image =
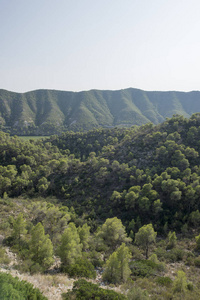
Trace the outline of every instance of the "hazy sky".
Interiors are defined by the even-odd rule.
[[[147,90],[179,90],[183,91],[200,90],[200,0],[195,0],[0,0],[0,88],[18,92],[23,92],[43,88],[76,91],[95,89],[121,89],[131,87]]]

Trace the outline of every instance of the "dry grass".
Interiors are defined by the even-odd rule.
[[[10,260],[10,262],[8,266],[1,266],[0,269],[1,272],[5,272],[9,273],[13,276],[15,277],[16,276],[22,280],[32,283],[34,287],[38,288],[49,300],[58,300],[62,299],[61,294],[65,293],[69,290],[67,289],[72,289],[73,285],[74,279],[70,279],[67,275],[59,274],[48,275],[40,274],[35,274],[31,275],[27,273],[20,273],[16,270],[14,269],[15,265],[19,262],[19,259],[15,253],[11,252],[9,248],[5,246],[6,253]]]
[[[72,289],[73,285],[74,279],[69,279],[67,275],[44,275],[38,274],[30,275],[27,273],[20,274],[18,271],[11,269],[12,270],[7,270],[3,268],[0,268],[0,271],[6,272],[11,274],[11,275],[15,277],[16,276],[22,280],[26,280],[26,281],[31,283],[35,287],[39,289],[49,300],[61,300],[62,298],[60,294],[65,293],[69,290],[67,289]]]

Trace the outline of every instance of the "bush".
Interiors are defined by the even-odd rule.
[[[194,286],[192,282],[187,282],[187,288],[189,291],[193,291],[194,290]]]
[[[30,274],[41,273],[45,272],[44,271],[44,268],[37,263],[34,262],[30,259],[26,259],[28,260],[24,260],[21,264],[16,266],[16,270],[17,269],[21,272],[30,272]]]
[[[64,268],[62,269],[72,277],[76,276],[80,277],[84,277],[93,279],[96,278],[96,273],[94,267],[90,261],[85,258],[81,258],[77,259],[75,264],[73,264],[66,268]]]
[[[183,258],[185,254],[184,250],[180,249],[175,249],[177,248],[170,250],[166,252],[165,257],[167,261],[171,262],[175,262],[183,260]]]
[[[168,287],[171,286],[173,281],[172,282],[171,278],[167,277],[158,277],[156,280],[156,281],[159,285]]]
[[[130,273],[134,276],[144,277],[148,277],[155,274],[155,263],[154,263],[151,261],[146,260],[143,260],[139,261],[135,261],[130,263],[130,268],[132,273]]]
[[[199,268],[200,268],[200,257],[196,257],[198,258],[194,259],[194,265]]]
[[[5,248],[4,250],[1,246],[0,249],[0,264],[9,264],[10,262],[10,260],[5,251]]]
[[[100,300],[124,300],[128,299],[123,295],[116,292],[112,290],[108,290],[100,288],[98,285],[88,282],[84,279],[80,279],[74,283],[73,290],[65,294],[63,294],[63,299],[66,300],[89,300],[93,299]]]
[[[159,272],[165,270],[165,267],[163,263],[156,263],[151,260],[141,260],[137,261],[134,261],[130,263],[130,267],[133,276],[146,277],[153,276],[151,275],[156,275],[157,271]]]
[[[25,281],[20,281],[17,277],[13,277],[9,274],[4,273],[0,273],[0,299],[3,300],[10,300],[8,299],[17,300],[35,299],[40,300],[46,300],[48,299],[44,296],[42,294],[39,290],[39,289],[34,288],[33,285]]]
[[[187,289],[188,285],[187,284],[186,274],[182,271],[178,271],[177,273],[177,277],[175,279],[173,283],[173,292],[176,293],[176,292],[181,293],[185,293]]]
[[[187,257],[186,262],[186,264],[190,266],[194,265],[194,258],[192,257]]]
[[[155,251],[155,253],[157,256],[159,260],[164,260],[165,259],[166,251],[166,250],[160,247],[158,247]]]
[[[91,261],[95,268],[96,267],[102,267],[104,263],[104,262],[101,257],[101,253],[98,252],[93,250],[94,251],[91,251],[89,256]]]
[[[38,263],[33,263],[30,268],[30,273],[31,275],[37,273],[43,273],[44,272],[44,268]]]
[[[149,299],[149,297],[147,291],[142,290],[140,287],[134,287],[132,288],[131,288],[128,292],[127,296],[128,300],[145,300]]]

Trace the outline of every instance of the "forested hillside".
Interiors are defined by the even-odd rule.
[[[101,283],[115,285],[123,284],[118,294],[113,291],[106,291],[93,284],[83,280],[75,281],[73,290],[63,295],[63,299],[91,299],[96,296],[100,299],[148,299],[150,294],[152,299],[200,299],[199,277],[200,251],[200,113],[195,113],[189,119],[179,115],[175,115],[161,124],[154,125],[150,123],[140,126],[133,126],[129,128],[101,128],[83,132],[67,132],[44,139],[26,141],[3,132],[0,133],[0,186],[1,218],[0,233],[4,238],[4,244],[18,254],[21,260],[17,267],[22,272],[28,271],[32,273],[53,271],[66,273],[70,276],[76,276],[95,279],[97,274]],[[2,261],[6,261],[5,254],[0,248]],[[54,263],[59,258],[60,262]]]
[[[161,233],[166,223],[170,228],[180,230],[187,220],[188,225],[193,225],[192,214],[199,209],[200,184],[199,155],[200,115],[196,114],[189,119],[180,116],[176,116],[159,125],[154,126],[150,123],[139,127],[132,127],[128,129],[98,129],[84,133],[65,133],[60,136],[53,136],[49,139],[25,142],[16,137],[11,137],[5,133],[1,133],[0,153],[1,167],[1,181],[0,192],[2,197],[6,192],[10,197],[25,195],[29,197],[42,196],[55,196],[68,206],[73,206],[79,215],[84,214],[92,220],[104,220],[108,217],[116,216],[123,220],[127,225],[134,220],[136,231],[142,223],[153,222]]]
[[[179,114],[189,118],[192,114],[200,111],[200,91],[187,92],[151,92],[130,88],[128,89],[114,91],[104,90],[95,90],[79,92],[73,92],[49,90],[40,90],[24,93],[15,93],[4,90],[0,90],[0,122],[1,130],[12,134],[25,135],[46,135],[57,134],[67,130],[78,131],[85,131],[100,127],[109,128],[117,126],[124,126],[129,127],[133,125],[141,125],[150,122],[157,124],[163,122],[166,117],[172,117],[173,114]]]

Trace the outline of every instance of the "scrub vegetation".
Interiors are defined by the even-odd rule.
[[[86,132],[69,132],[43,139],[26,141],[3,132],[0,133],[0,231],[2,243],[0,250],[0,265],[9,267],[10,261],[6,254],[7,249],[16,254],[18,259],[13,267],[21,273],[38,274],[63,274],[75,278],[73,289],[62,295],[64,299],[200,299],[200,293],[200,164],[200,113],[195,113],[189,119],[176,115],[157,126],[150,123],[137,127],[106,129],[99,128]]]

